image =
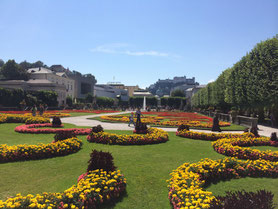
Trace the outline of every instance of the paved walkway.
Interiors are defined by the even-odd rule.
[[[130,128],[127,123],[118,123],[100,122],[102,121],[87,119],[90,118],[99,117],[105,115],[115,115],[122,114],[131,113],[131,111],[127,111],[125,112],[109,113],[103,114],[87,115],[83,116],[69,117],[61,118],[63,124],[64,123],[68,123],[73,124],[79,126],[86,126],[93,127],[91,126],[101,125],[104,129],[109,130],[134,130],[134,128],[132,124]],[[259,134],[263,136],[270,136],[272,132],[276,132],[278,135],[278,129],[260,125],[258,125],[259,130]],[[169,132],[176,132],[177,128],[160,128],[162,129]],[[212,131],[206,130],[202,130],[192,129],[192,130],[200,132],[205,132],[209,133]],[[223,131],[222,133],[230,132],[235,133],[243,133],[243,131]],[[218,132],[213,132],[216,133]]]

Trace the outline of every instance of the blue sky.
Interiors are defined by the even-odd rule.
[[[220,73],[238,61],[259,42],[272,37],[278,33],[278,0],[272,0],[168,0],[104,0],[100,1],[86,0],[81,1],[73,0],[61,0],[57,1],[43,0],[0,0],[0,58],[4,60],[14,59],[18,62],[25,60],[32,62],[40,60],[48,65],[59,64],[82,73],[92,73],[100,83],[106,83],[110,81],[117,81],[127,85],[138,85],[145,88],[159,79],[171,78],[177,76],[195,77],[198,82],[205,84],[217,78]]]

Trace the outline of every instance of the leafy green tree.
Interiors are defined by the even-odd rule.
[[[0,61],[0,69],[5,63],[1,58]]]
[[[72,97],[68,96],[66,98],[66,104],[70,107],[72,107],[73,101]]]
[[[27,80],[28,78],[28,73],[24,70],[13,60],[9,60],[2,66],[1,71],[1,73],[5,79],[16,80],[22,80],[20,79]]]
[[[173,90],[171,93],[171,97],[185,97],[185,95],[184,91],[180,89],[175,89],[177,90]]]
[[[88,93],[87,95],[86,93],[85,100],[87,103],[92,103],[94,99],[94,97],[92,93]]]

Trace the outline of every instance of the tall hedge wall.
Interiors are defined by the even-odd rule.
[[[258,44],[238,62],[232,67],[223,71],[216,81],[208,84],[206,88],[202,89],[195,94],[192,99],[192,103],[193,107],[205,109],[211,107],[217,108],[222,110],[227,111],[234,107],[242,111],[260,112],[266,110],[274,111],[278,109],[278,34],[275,38],[269,39]]]

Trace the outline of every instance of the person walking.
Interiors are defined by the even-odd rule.
[[[129,122],[128,126],[130,126],[131,122],[135,127],[134,118],[133,112],[131,112],[131,115],[129,117]]]

